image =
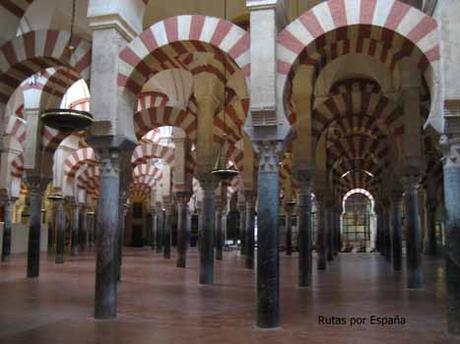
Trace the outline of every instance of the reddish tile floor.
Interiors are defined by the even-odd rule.
[[[42,255],[41,274],[39,280],[26,280],[25,275],[25,256],[14,256],[10,263],[0,264],[0,343],[86,344],[99,343],[188,343],[265,343],[357,343],[361,344],[382,343],[460,343],[457,339],[446,334],[444,267],[442,260],[424,257],[426,288],[420,291],[411,291],[404,288],[405,273],[393,273],[389,265],[377,254],[342,254],[323,272],[314,272],[314,288],[302,289],[296,287],[297,255],[287,257],[281,252],[281,328],[274,330],[260,330],[255,327],[255,272],[244,269],[244,260],[235,252],[225,252],[224,262],[216,262],[216,285],[203,287],[198,284],[198,253],[193,250],[189,255],[189,268],[177,270],[174,258],[167,260],[147,249],[124,249],[123,280],[119,287],[119,317],[111,321],[97,321],[92,318],[95,260],[93,255],[88,253],[76,258],[67,258],[65,265],[55,265],[53,257]],[[408,319],[405,326],[378,327],[369,325],[359,326],[319,326],[318,316],[362,316],[367,318],[374,314],[380,316],[400,315]]]

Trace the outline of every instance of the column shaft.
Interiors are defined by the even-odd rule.
[[[96,241],[97,247],[96,272],[95,313],[96,319],[106,319],[116,317],[117,299],[117,264],[115,257],[117,246],[119,222],[120,203],[119,199],[120,185],[119,157],[117,152],[106,150],[100,150],[101,161],[100,190],[98,216],[98,229]]]
[[[215,244],[215,250],[216,260],[222,260],[223,258],[223,241],[222,220],[222,205],[218,205],[217,207],[216,205],[215,220],[215,233],[216,237]]]
[[[6,199],[4,206],[5,211],[4,215],[5,217],[4,222],[3,237],[1,262],[7,262],[10,260],[11,248],[12,226],[13,204],[15,203],[10,199]]]
[[[264,143],[257,147],[259,155],[258,186],[258,204],[257,213],[258,217],[257,260],[257,326],[264,328],[271,328],[279,326],[279,255],[278,251],[279,235],[279,156],[280,148],[278,144],[270,142]]]
[[[203,197],[201,215],[202,223],[200,241],[200,284],[213,284],[214,278],[214,240],[215,218],[215,191],[216,185],[215,181],[211,181],[209,176],[208,179],[200,180],[200,183],[203,190]]]
[[[310,189],[308,187],[300,188],[298,199],[299,200],[298,209],[298,240],[299,256],[298,260],[299,280],[299,287],[307,287],[312,286],[312,223],[311,214],[312,206]]]
[[[240,223],[239,227],[240,231],[239,230],[240,238],[240,254],[245,256],[246,252],[246,207],[245,203],[240,203],[239,209],[240,219]]]
[[[288,256],[292,254],[292,227],[291,216],[290,207],[286,205],[285,210],[285,221],[286,241],[286,255],[288,255]]]
[[[252,192],[251,194],[246,196],[246,227],[245,231],[246,237],[246,248],[245,267],[248,269],[254,269],[255,251],[255,196]]]
[[[401,205],[401,197],[400,195],[397,197],[393,197],[392,202],[392,234],[391,238],[392,254],[393,269],[396,271],[400,271],[402,267],[402,249],[401,226],[401,211],[400,213]]]
[[[64,263],[65,245],[66,226],[65,219],[64,199],[62,198],[53,201],[55,208],[55,231],[57,236],[56,247],[55,263],[60,264]]]
[[[326,230],[327,222],[327,212],[325,208],[325,202],[318,201],[318,222],[317,220],[318,225],[317,240],[316,249],[318,256],[317,266],[318,270],[326,270],[326,242],[327,234]]]
[[[78,245],[79,225],[79,208],[78,204],[74,204],[73,212],[72,225],[72,229],[71,248],[71,252],[72,256],[76,256],[78,253]]]
[[[40,253],[41,222],[42,192],[40,182],[33,182],[29,184],[30,213],[30,222],[28,244],[27,276],[27,277],[31,278],[39,277]]]
[[[177,203],[177,213],[178,219],[177,232],[178,230],[177,239],[178,237],[177,244],[178,255],[177,259],[176,266],[182,268],[186,268],[186,256],[188,244],[187,216],[187,207],[186,198],[182,199],[178,198]]]
[[[423,288],[423,274],[421,264],[421,225],[419,215],[419,203],[418,192],[415,186],[414,186],[406,190],[406,236],[406,244],[407,274],[408,278],[407,283],[408,288]]]
[[[165,207],[166,210],[164,216],[164,221],[163,242],[164,249],[163,252],[163,256],[166,260],[171,258],[171,248],[172,226],[172,205],[167,204]]]

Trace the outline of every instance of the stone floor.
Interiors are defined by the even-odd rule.
[[[389,265],[377,254],[342,254],[323,272],[314,272],[314,288],[302,289],[296,287],[297,257],[281,255],[281,327],[276,330],[260,330],[255,327],[255,272],[244,269],[244,260],[235,252],[226,252],[223,262],[216,261],[216,285],[203,287],[198,284],[198,254],[193,250],[189,255],[189,268],[176,269],[174,258],[166,260],[148,249],[124,249],[123,278],[119,288],[119,317],[112,321],[97,321],[92,318],[95,260],[91,253],[68,259],[64,265],[55,265],[52,256],[42,255],[41,274],[39,280],[26,280],[25,275],[25,256],[13,256],[11,262],[0,264],[0,343],[90,344],[95,343],[188,343],[265,343],[357,343],[361,344],[382,343],[460,343],[457,339],[446,335],[445,299],[446,295],[442,260],[424,257],[426,288],[422,290],[406,290],[404,273],[393,273]],[[368,324],[372,315],[406,317],[407,325],[382,327]],[[347,325],[318,325],[318,316],[331,317],[346,317]],[[349,326],[350,317],[365,317],[365,325]]]

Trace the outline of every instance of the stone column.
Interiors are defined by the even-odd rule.
[[[292,203],[288,203],[291,201],[287,201],[285,204],[285,220],[286,240],[286,255],[290,256],[292,253],[292,229],[291,212],[294,205]]]
[[[258,206],[257,210],[258,220],[257,281],[257,326],[265,328],[270,328],[279,326],[279,256],[278,252],[279,234],[279,165],[280,155],[282,151],[282,143],[278,141],[264,141],[259,143],[255,144],[255,150],[259,157],[258,184]]]
[[[404,178],[405,198],[406,220],[406,243],[407,275],[408,278],[407,283],[408,288],[423,288],[423,273],[421,263],[421,225],[419,215],[419,200],[417,186],[418,176],[412,176]]]
[[[163,252],[163,256],[166,260],[171,258],[171,247],[172,225],[172,216],[173,208],[172,210],[173,205],[172,202],[165,202],[164,205],[165,209],[164,216],[164,229],[162,237],[163,237],[163,245],[164,249]]]
[[[328,262],[332,262],[334,258],[334,237],[335,233],[334,226],[335,226],[333,205],[331,204],[330,203],[326,210],[327,222],[327,260]]]
[[[84,204],[80,207],[80,213],[79,218],[80,216],[79,229],[79,242],[80,252],[84,252],[87,248],[88,227],[87,218],[87,208]]]
[[[7,196],[4,203],[4,218],[5,216],[4,223],[3,235],[2,248],[2,252],[1,261],[6,262],[10,261],[11,246],[12,226],[13,207],[15,202],[15,200]]]
[[[222,197],[218,197],[220,198],[216,201],[215,212],[215,256],[216,260],[222,260],[223,258],[223,240],[222,222],[223,204]]]
[[[445,223],[446,235],[446,278],[448,290],[448,311],[447,318],[448,332],[455,335],[460,335],[460,206],[460,138],[460,134],[456,132],[454,136],[442,136],[440,141],[444,156],[443,164],[444,186],[444,199],[446,215]],[[446,122],[448,131],[456,128],[460,128],[458,117],[453,116]]]
[[[150,223],[151,229],[151,246],[152,250],[155,250],[156,246],[156,242],[157,238],[156,239],[157,232],[156,213],[155,208],[152,208],[151,211],[151,225]]]
[[[384,244],[385,242],[384,251],[384,255],[387,262],[391,262],[392,249],[391,246],[391,213],[388,205],[386,203],[383,209],[383,215],[384,237]]]
[[[122,191],[123,187],[120,191],[122,195],[120,198],[119,209],[119,219],[118,226],[116,234],[117,239],[116,240],[115,260],[117,264],[117,280],[120,281],[121,279],[121,272],[123,257],[123,245],[124,239],[125,223],[125,219],[127,211],[128,211],[127,198],[128,197],[126,193]]]
[[[120,147],[109,146],[97,149],[101,164],[100,185],[100,193],[98,207],[98,229],[96,241],[97,248],[96,269],[95,317],[98,319],[106,319],[116,317],[117,302],[117,267],[116,254],[118,237],[117,235],[119,223],[120,189]]]
[[[245,201],[239,199],[238,208],[240,216],[240,223],[239,227],[240,231],[239,230],[240,238],[240,254],[245,256],[246,252],[246,205]],[[242,193],[240,193],[239,196],[243,197]]]
[[[255,209],[256,197],[255,193],[251,191],[245,192],[246,206],[246,227],[245,231],[246,237],[246,250],[245,267],[248,269],[254,269],[255,249]]]
[[[317,222],[318,226],[317,238],[316,249],[318,257],[317,266],[318,270],[326,270],[326,250],[327,228],[326,230],[327,222],[327,216],[326,203],[324,200],[317,197],[318,213],[318,218]]]
[[[298,204],[297,208],[298,216],[298,239],[299,259],[298,263],[299,279],[299,287],[308,287],[312,286],[312,220],[311,181],[308,172],[297,172],[296,177],[299,186],[298,197]]]
[[[64,200],[63,196],[59,195],[53,195],[53,206],[55,209],[55,218],[54,222],[55,228],[55,232],[57,236],[56,244],[56,248],[55,263],[60,264],[64,263],[65,245],[66,228],[65,215]]]
[[[217,180],[211,174],[200,176],[199,181],[203,192],[203,196],[201,214],[201,222],[200,249],[200,284],[213,284],[214,278],[214,241],[215,219],[215,190],[218,184]]]
[[[436,199],[428,199],[427,206],[427,230],[424,242],[424,254],[431,255],[435,256],[437,252],[436,233],[436,211],[438,203]]]
[[[27,276],[29,278],[35,278],[39,276],[40,254],[41,223],[41,218],[42,200],[45,182],[39,177],[33,176],[27,177],[27,181],[29,189],[30,211],[30,220],[28,244]]]
[[[391,219],[392,223],[391,228],[391,241],[392,255],[393,269],[396,271],[401,271],[402,265],[402,248],[401,225],[401,216],[402,194],[400,191],[394,191],[391,196]]]
[[[190,194],[181,192],[176,194],[177,212],[178,219],[177,232],[177,245],[178,255],[177,259],[176,266],[180,268],[186,268],[186,256],[188,245],[189,238],[188,234],[187,223],[187,203],[190,197]]]
[[[78,245],[79,225],[79,206],[77,202],[75,202],[74,204],[73,202],[72,217],[72,228],[71,249],[71,255],[73,256],[77,256],[78,254]]]
[[[156,219],[155,217],[156,225],[156,253],[160,253],[162,252],[163,242],[163,236],[162,238],[163,231],[164,219],[164,215],[161,203],[157,203],[156,208]]]

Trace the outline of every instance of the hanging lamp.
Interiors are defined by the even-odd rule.
[[[81,131],[86,129],[93,123],[93,117],[89,112],[80,110],[59,108],[61,109],[47,109],[42,112],[40,118],[45,125],[63,132]],[[72,15],[69,40],[67,46],[70,60],[76,48],[73,44],[73,35],[75,22],[76,8],[76,0],[73,0],[72,7]]]
[[[227,140],[226,125],[226,112],[227,92],[226,88],[227,80],[227,60],[226,56],[222,54],[223,58],[224,76],[225,83],[224,86],[223,114],[223,131],[224,131],[222,144],[218,151],[217,158],[213,170],[210,172],[224,182],[238,175],[239,171],[233,166],[228,166],[228,160],[225,154],[224,147]],[[224,0],[224,19],[227,20],[227,0]]]

